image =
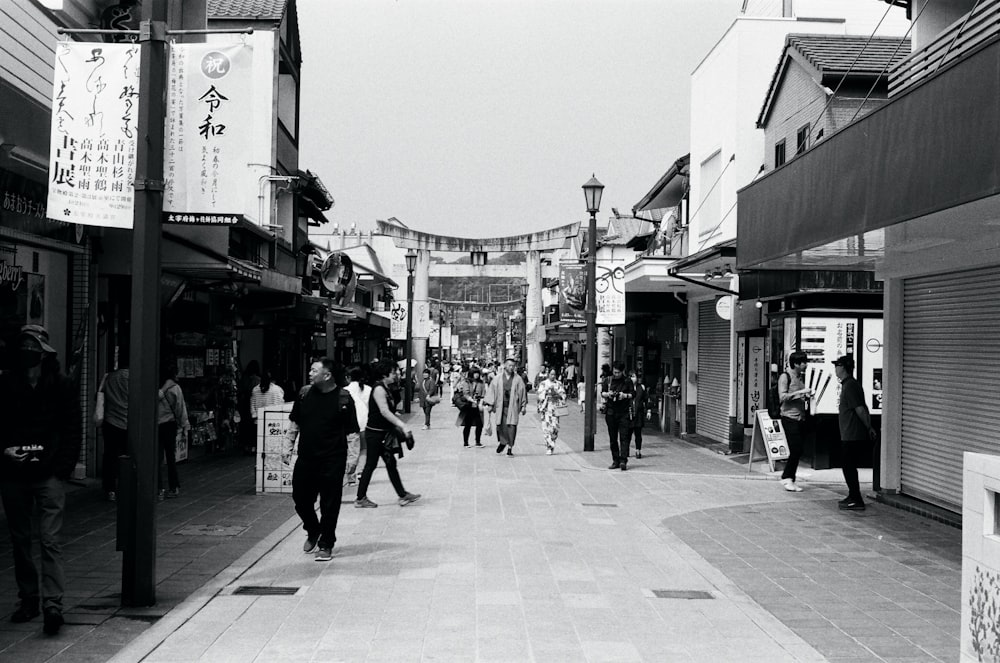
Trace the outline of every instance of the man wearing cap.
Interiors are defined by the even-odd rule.
[[[502,453],[506,446],[508,456],[513,456],[512,450],[515,443],[519,418],[526,413],[527,393],[524,382],[515,371],[515,359],[509,358],[504,363],[503,370],[487,387],[483,403],[494,416],[498,440],[497,453]]]
[[[871,424],[871,419],[862,388],[853,375],[855,365],[853,357],[845,354],[834,361],[835,371],[841,386],[839,400],[839,426],[842,443],[842,470],[848,489],[848,496],[839,502],[839,508],[845,510],[865,510],[865,504],[861,494],[857,468],[866,462],[870,450],[869,441],[875,437],[875,431]]]
[[[0,414],[7,427],[0,464],[0,491],[12,544],[16,579],[20,604],[10,618],[13,623],[27,622],[44,611],[44,632],[50,635],[57,634],[63,622],[62,607],[64,576],[59,538],[65,503],[64,482],[69,479],[78,458],[80,446],[80,411],[72,384],[59,370],[59,364],[45,328],[37,325],[24,325],[15,346],[14,369],[0,374]],[[41,554],[41,588],[38,571],[32,559],[31,520],[35,505],[40,513],[39,526]]]

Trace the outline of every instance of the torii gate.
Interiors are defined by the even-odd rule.
[[[541,253],[564,248],[568,240],[578,235],[580,226],[579,222],[529,234],[490,238],[467,238],[442,236],[410,229],[387,221],[377,220],[377,234],[389,237],[397,248],[405,250],[416,250],[417,260],[414,276],[414,290],[413,297],[415,301],[427,300],[429,296],[429,279],[431,275],[430,252],[435,251],[443,252],[486,253],[524,252],[526,257],[528,291],[526,306],[526,332],[524,341],[526,350],[528,375],[533,377],[540,369],[543,361],[542,344],[545,340],[541,292],[542,288]],[[439,276],[474,278],[491,275],[489,266],[447,264],[434,266],[447,272]],[[425,343],[412,342],[412,356],[416,361],[417,375],[422,371],[426,358]]]

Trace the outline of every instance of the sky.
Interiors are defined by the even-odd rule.
[[[337,202],[326,216],[344,230],[354,223],[362,230],[374,228],[376,219],[397,218],[413,229],[461,237],[491,237],[531,232],[587,219],[582,185],[594,174],[605,186],[599,219],[607,219],[613,207],[625,215],[688,148],[690,74],[737,16],[743,0],[298,0],[298,14],[303,57],[300,120],[300,167],[318,174]]]

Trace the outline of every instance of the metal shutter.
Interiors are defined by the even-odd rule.
[[[1000,298],[1000,267],[903,280],[903,324],[901,442],[901,490],[908,494],[953,510],[961,511],[963,451],[994,453],[1000,452],[1000,408],[997,403],[1000,392]]]
[[[730,355],[731,345],[730,322],[719,317],[716,313],[714,301],[699,302],[698,317],[698,397],[696,425],[698,433],[722,442],[729,442],[730,392]]]

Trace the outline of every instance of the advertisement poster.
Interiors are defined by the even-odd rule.
[[[581,263],[573,262],[560,264],[559,289],[559,310],[560,322],[585,322],[585,312],[587,296],[586,267]]]
[[[251,143],[246,136],[252,129],[253,82],[251,69],[253,52],[250,44],[172,44],[170,50],[166,115],[164,218],[171,223],[233,224],[244,208],[247,166],[251,161]]]
[[[134,215],[134,182],[136,170],[139,74],[139,45],[74,42],[57,42],[55,52],[47,205],[47,216],[52,219],[79,224],[131,229]]]
[[[625,308],[624,261],[617,261],[601,260],[596,263],[596,281],[595,290],[596,294],[597,316],[596,325],[625,325]]]
[[[297,455],[293,453],[289,458],[285,458],[286,439],[292,403],[266,407],[261,411],[257,425],[257,450],[256,459],[257,492],[292,493],[292,475]]]
[[[883,388],[883,342],[884,322],[880,319],[862,319],[862,330],[863,340],[861,344],[862,363],[860,374],[858,378],[868,400],[868,405],[872,414],[881,414],[882,410]]]
[[[838,414],[840,385],[836,377],[832,361],[845,354],[850,355],[857,361],[857,336],[858,318],[810,318],[801,319],[801,350],[807,354],[808,363],[805,376],[806,386],[817,393],[811,403],[812,414]]]
[[[407,337],[406,335],[408,302],[404,301],[393,301],[390,310],[390,340],[400,340],[405,341]]]

